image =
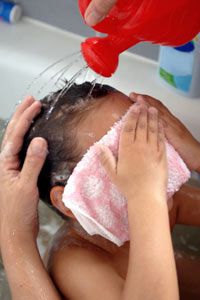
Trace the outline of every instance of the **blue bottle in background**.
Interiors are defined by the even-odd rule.
[[[159,75],[162,81],[166,83],[177,91],[181,92],[187,96],[192,97],[200,97],[200,33],[195,39],[182,46],[178,47],[174,47],[160,46],[159,67]]]
[[[21,7],[17,4],[12,2],[4,1],[0,0],[0,18],[4,21],[10,23],[15,23],[19,21],[22,15],[22,11]]]

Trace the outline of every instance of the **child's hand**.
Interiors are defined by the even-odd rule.
[[[165,149],[164,134],[162,123],[158,120],[158,113],[156,109],[152,107],[148,109],[144,106],[138,106],[136,104],[128,114],[121,132],[118,157],[117,163],[109,148],[102,146],[102,150],[100,156],[101,161],[113,182],[127,199],[134,198],[142,193],[148,197],[148,195],[153,195],[157,198],[158,195],[164,195],[166,198],[167,172],[167,165]]]
[[[24,136],[29,128],[33,119],[41,110],[41,103],[28,96],[28,98],[20,104],[17,109],[7,127],[2,144],[0,156],[0,180],[1,184],[0,189],[0,241],[2,237],[6,241],[8,235],[26,234],[31,235],[36,238],[38,229],[37,208],[39,197],[37,185],[38,176],[45,160],[47,152],[47,145],[46,141],[40,138],[37,138],[32,141],[27,153],[27,157],[21,170],[20,169],[19,153],[23,143]]]
[[[179,153],[187,165],[191,170],[200,171],[200,144],[180,121],[180,120],[173,116],[171,112],[159,101],[149,96],[145,95],[141,95],[134,93],[130,93],[130,99],[140,104],[149,106],[153,106],[157,108],[162,119],[164,123],[164,128],[166,137],[169,141]]]

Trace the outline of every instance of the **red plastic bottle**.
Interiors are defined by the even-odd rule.
[[[184,44],[195,37],[200,31],[200,0],[119,0],[107,17],[97,25],[93,27],[96,31],[108,34],[107,36],[102,38],[98,37],[90,38],[86,39],[81,45],[83,55],[90,68],[91,68],[97,73],[109,78],[115,71],[118,65],[119,55],[124,51],[142,41],[146,41],[162,45],[177,46]],[[80,11],[83,17],[86,9],[92,0],[79,0]]]

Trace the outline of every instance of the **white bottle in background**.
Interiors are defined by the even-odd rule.
[[[162,81],[166,83],[175,90],[182,93],[187,96],[192,97],[200,97],[200,33],[194,40],[182,46],[173,48],[172,47],[162,46],[160,47],[159,66],[159,75]]]

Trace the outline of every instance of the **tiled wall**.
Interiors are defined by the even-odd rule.
[[[92,30],[87,27],[83,22],[80,15],[78,8],[78,0],[17,0],[22,5],[25,15],[29,16],[48,23],[66,30],[85,36],[92,36]],[[152,45],[146,43],[142,43],[142,44],[135,46],[131,51],[138,54],[157,60],[158,54],[158,46]]]

